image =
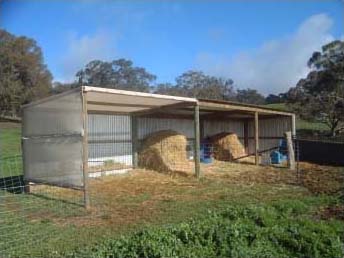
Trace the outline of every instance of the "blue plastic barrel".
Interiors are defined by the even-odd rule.
[[[285,139],[281,139],[279,142],[279,152],[283,155],[287,155],[288,151],[287,142]]]
[[[200,161],[203,163],[208,163],[206,164],[212,163],[213,159],[212,160],[211,145],[209,142],[202,142],[200,147]]]
[[[279,151],[275,150],[274,152],[273,150],[270,154],[271,163],[274,164],[279,164],[281,163],[283,158],[282,159],[282,155]]]

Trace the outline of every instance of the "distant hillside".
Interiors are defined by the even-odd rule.
[[[267,104],[263,106],[267,107],[283,111],[291,111],[289,107],[285,104],[287,103],[277,103],[273,104]]]
[[[317,122],[311,122],[303,120],[297,117],[296,126],[298,133],[304,134],[305,133],[309,133],[319,131],[327,131],[329,130],[327,126],[323,123]],[[292,111],[287,105],[286,103],[277,103],[273,104],[268,104],[263,106],[267,107],[283,111]]]

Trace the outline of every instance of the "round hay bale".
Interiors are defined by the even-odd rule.
[[[139,153],[138,162],[139,167],[155,170],[160,172],[164,172],[187,171],[190,169],[190,163],[187,159],[187,138],[183,135],[177,132],[170,130],[163,130],[151,134],[144,139],[142,146]]]
[[[213,146],[213,153],[215,159],[223,161],[229,161],[240,158],[246,156],[245,148],[244,147],[239,140],[237,135],[235,133],[227,132],[223,132],[209,137],[209,139]]]

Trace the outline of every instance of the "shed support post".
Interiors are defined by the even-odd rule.
[[[255,121],[254,125],[255,131],[254,129],[255,137],[254,135],[255,143],[255,165],[259,165],[259,118],[257,110],[255,113],[255,117],[254,121]]]
[[[248,133],[249,134],[248,130],[249,124],[247,120],[245,120],[244,123],[244,146],[246,154],[250,153],[249,152],[248,145],[249,147],[249,137]]]
[[[131,118],[131,131],[132,149],[132,164],[133,168],[137,168],[138,166],[138,144],[137,127],[137,117],[132,115]]]
[[[199,107],[198,102],[197,104],[194,108],[194,134],[195,140],[194,149],[194,153],[195,171],[196,177],[199,178],[201,177],[200,162],[200,128],[199,111]]]
[[[87,209],[91,208],[90,207],[89,187],[88,180],[88,135],[87,130],[88,124],[87,103],[87,93],[84,92],[82,87],[81,89],[82,107],[83,132],[83,136],[82,134],[83,140],[82,148],[83,150],[83,181],[84,201],[84,207]]]

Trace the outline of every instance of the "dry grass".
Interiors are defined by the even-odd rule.
[[[123,224],[134,223],[139,220],[150,220],[155,218],[160,212],[158,208],[158,203],[161,202],[180,199],[185,197],[181,197],[178,192],[183,192],[187,189],[201,187],[201,184],[192,176],[186,177],[182,177],[163,174],[157,172],[146,170],[135,170],[125,175],[117,176],[111,176],[94,179],[90,181],[91,198],[94,205],[92,211],[93,215],[97,215],[106,219],[107,223],[113,224],[112,222]]]
[[[339,168],[319,166],[306,163],[299,164],[302,171],[301,181],[299,181],[296,173],[286,169],[216,161],[212,164],[202,164],[202,169],[204,176],[202,180],[197,180],[192,173],[182,173],[164,174],[147,170],[133,170],[127,174],[90,179],[90,192],[92,208],[85,214],[63,218],[52,218],[55,222],[62,225],[91,226],[105,226],[115,230],[127,229],[135,225],[141,225],[147,223],[155,223],[160,220],[169,221],[188,218],[191,209],[196,213],[202,213],[207,207],[222,206],[226,203],[245,202],[263,202],[269,200],[276,200],[280,198],[296,198],[314,193],[332,193],[338,191],[343,185],[343,169]],[[53,194],[57,191],[59,196],[75,198],[80,198],[80,192],[63,189],[55,188]],[[40,188],[41,192],[45,190]]]
[[[321,193],[328,194],[336,193],[344,188],[344,167],[323,166],[305,162],[301,162],[299,165],[300,169],[299,174],[295,171],[291,171],[286,168],[280,168],[268,166],[243,165],[243,164],[216,161],[212,164],[208,165],[204,165],[203,169],[208,176],[215,177],[225,178],[233,183],[250,184],[278,184],[301,185],[308,189],[311,192],[317,194]]]
[[[113,162],[111,159],[110,161],[106,161],[101,164],[102,165],[90,166],[88,168],[88,172],[91,173],[96,172],[111,171],[113,170],[126,169],[131,167],[127,165],[122,163],[117,162]]]
[[[303,162],[300,164],[301,176],[301,181],[303,185],[313,193],[320,193],[331,194],[336,193],[344,189],[344,167],[320,166],[315,164]]]
[[[285,168],[277,168],[269,166],[258,166],[247,164],[232,163],[216,161],[212,164],[208,165],[204,165],[203,169],[206,175],[212,178],[212,177],[219,178],[230,181],[232,183],[249,184],[247,185],[258,184],[288,184],[297,185],[297,176],[296,172],[289,170]]]

